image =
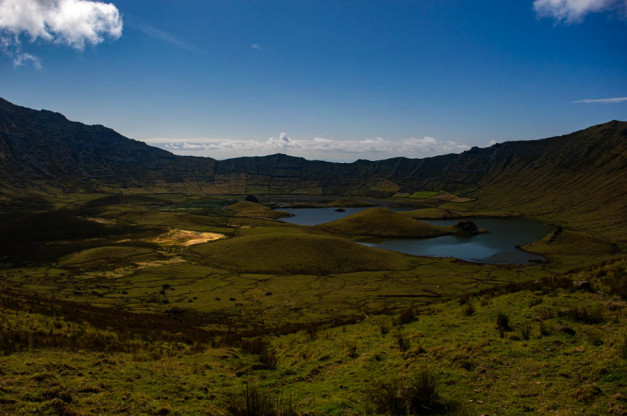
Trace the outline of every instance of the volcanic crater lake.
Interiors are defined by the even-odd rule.
[[[527,264],[545,260],[542,256],[529,253],[516,248],[540,239],[552,230],[551,226],[539,222],[521,218],[482,218],[463,218],[473,222],[480,228],[484,229],[486,233],[468,237],[452,236],[444,236],[421,239],[386,239],[361,243],[369,246],[418,256],[441,257],[451,257],[473,262],[497,264]],[[282,219],[285,222],[312,226],[339,219],[368,208],[345,208],[345,212],[337,212],[335,208],[295,208],[281,210],[294,216]],[[460,219],[448,219],[446,220],[422,220],[435,225],[445,226],[457,223]]]

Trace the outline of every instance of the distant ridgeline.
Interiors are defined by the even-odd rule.
[[[245,157],[219,161],[209,158],[177,156],[139,141],[129,139],[103,126],[89,126],[68,120],[61,114],[24,108],[0,99],[0,187],[12,191],[52,185],[67,192],[86,191],[181,192],[203,194],[256,194],[353,195],[385,197],[422,190],[444,190],[479,199],[480,204],[518,207],[521,212],[550,213],[558,209],[576,214],[614,215],[624,229],[627,185],[627,122],[614,121],[563,136],[540,140],[501,143],[484,149],[474,148],[460,154],[451,154],[421,159],[394,158],[380,161],[359,160],[352,163],[336,163],[306,160],[281,154],[262,157]]]

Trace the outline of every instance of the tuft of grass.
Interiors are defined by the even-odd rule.
[[[623,359],[627,359],[627,333],[623,335],[623,337],[622,341],[619,346],[619,354]]]
[[[525,324],[519,328],[519,333],[522,339],[525,340],[530,340],[531,328],[529,325]]]
[[[409,415],[420,415],[443,414],[451,410],[452,405],[444,400],[439,393],[439,380],[436,374],[431,370],[427,368],[422,368],[410,377],[406,379],[402,378],[388,382],[376,384],[370,394],[370,401],[374,406],[377,413],[402,416]]]
[[[463,315],[468,317],[473,315],[475,312],[475,310],[472,304],[468,303],[462,310]]]
[[[227,414],[233,416],[296,416],[297,414],[290,399],[283,401],[279,395],[272,395],[256,386],[247,384],[245,390],[241,393],[239,397],[232,397],[227,404],[226,409]]]
[[[567,317],[573,321],[593,325],[600,324],[605,322],[605,318],[601,309],[599,308],[592,309],[586,308],[574,308],[574,309],[565,311],[560,315]]]
[[[264,338],[254,338],[250,340],[243,340],[240,346],[242,351],[259,356],[259,362],[264,365],[267,370],[276,370],[278,367],[278,357],[275,350],[269,341]]]
[[[401,334],[397,334],[396,336],[396,340],[398,345],[401,352],[405,352],[410,349],[411,344],[410,340],[408,337]]]
[[[504,332],[511,331],[511,328],[509,324],[510,319],[508,315],[502,311],[498,311],[496,320],[497,328],[500,331]]]
[[[357,346],[353,344],[347,346],[348,352],[348,356],[353,359],[358,357],[359,355],[357,352]]]
[[[270,346],[268,346],[263,349],[259,355],[259,361],[269,370],[276,370],[278,367],[278,357],[275,350]]]
[[[403,325],[408,324],[415,321],[417,318],[413,309],[412,308],[408,308],[400,313],[397,318],[396,322],[399,326]]]

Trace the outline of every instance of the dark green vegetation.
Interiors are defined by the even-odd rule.
[[[464,227],[464,223],[452,226],[443,227],[430,224],[414,219],[409,215],[381,208],[370,208],[347,217],[318,226],[317,228],[333,233],[355,236],[380,237],[391,238],[425,238],[446,235],[469,235],[476,234],[479,230],[470,226],[470,230]]]
[[[0,414],[170,414],[263,415],[462,414],[625,414],[627,262],[625,254],[625,123],[613,122],[560,138],[506,144],[418,161],[405,159],[347,164],[312,162],[280,155],[224,161],[178,157],[124,138],[109,129],[71,123],[58,114],[23,109],[2,101],[0,108],[0,289]],[[451,259],[423,258],[366,247],[352,240],[364,237],[425,237],[459,232],[459,228],[430,226],[419,219],[522,215],[553,222],[555,231],[523,248],[546,256],[547,262],[530,266],[474,264]],[[415,208],[407,213],[373,208],[322,226],[311,227],[282,223],[276,206],[370,206],[374,195],[387,205]]]

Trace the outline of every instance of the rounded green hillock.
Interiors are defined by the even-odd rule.
[[[319,226],[319,228],[335,233],[358,236],[367,236],[389,238],[423,238],[432,237],[450,234],[455,234],[456,230],[451,227],[440,227],[416,220],[400,213],[381,208],[371,208],[338,220],[326,223]]]
[[[193,253],[203,256],[204,261],[228,265],[243,271],[252,272],[262,272],[312,274],[319,275],[371,270],[405,270],[410,268],[410,257],[397,253],[372,248],[341,238],[321,235],[301,233],[296,234],[270,233],[271,234],[250,235],[196,246],[192,249]]]

